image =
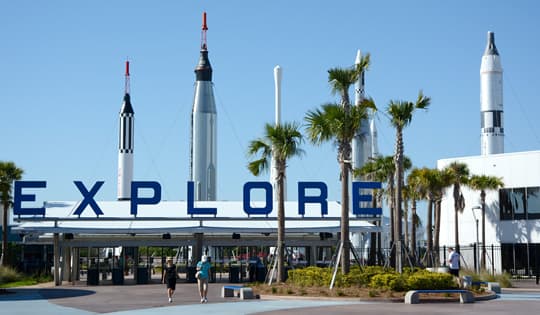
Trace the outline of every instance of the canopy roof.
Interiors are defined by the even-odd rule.
[[[277,210],[272,211],[268,216],[254,215],[249,216],[244,211],[244,204],[239,201],[205,201],[195,202],[195,208],[217,208],[217,215],[202,215],[192,216],[187,213],[188,205],[186,201],[163,201],[155,205],[138,205],[137,217],[130,214],[130,201],[105,201],[97,202],[103,214],[97,217],[91,207],[87,206],[80,216],[73,214],[81,202],[45,202],[46,216],[25,216],[13,219],[19,223],[12,230],[22,233],[40,234],[45,233],[106,234],[125,234],[194,233],[216,234],[227,233],[277,233]],[[336,233],[340,231],[340,221],[341,205],[334,201],[328,202],[328,214],[322,217],[320,204],[306,204],[304,217],[298,214],[298,202],[285,202],[285,223],[286,233],[314,233],[325,232]],[[350,224],[350,232],[378,232],[381,228],[367,222],[379,220],[374,217],[364,217],[360,218],[351,215]],[[265,206],[265,202],[250,202],[251,207],[261,208]]]

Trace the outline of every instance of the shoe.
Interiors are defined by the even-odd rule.
[[[172,303],[172,298],[170,298],[168,299],[169,303]]]
[[[205,299],[203,298],[202,297],[200,303],[205,303]]]
[[[208,301],[206,297],[204,299],[204,303],[207,303]]]

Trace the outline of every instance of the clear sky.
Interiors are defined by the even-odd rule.
[[[105,180],[96,200],[115,200],[118,156],[118,116],[124,92],[124,63],[127,57],[131,62],[131,93],[135,116],[135,180],[155,180],[162,184],[164,200],[185,200],[189,173],[190,120],[195,78],[193,70],[199,58],[201,18],[203,10],[208,14],[208,50],[213,69],[218,118],[218,200],[241,200],[243,183],[249,180],[264,180],[269,176],[257,178],[248,173],[246,152],[249,141],[263,134],[263,124],[274,120],[273,68],[279,64],[283,70],[282,120],[303,122],[304,113],[330,101],[340,101],[330,91],[327,79],[328,68],[353,65],[357,49],[371,53],[372,64],[366,75],[366,92],[383,112],[390,100],[414,100],[421,88],[433,101],[428,112],[418,112],[404,134],[405,152],[417,167],[435,167],[437,159],[480,154],[479,68],[488,30],[494,32],[504,71],[505,152],[536,150],[540,149],[539,103],[540,70],[539,53],[540,9],[537,1],[291,1],[287,0],[257,1],[1,1],[0,5],[0,160],[11,160],[25,170],[25,180],[46,180],[48,187],[37,192],[38,203],[48,200],[80,200],[80,195],[72,180],[81,180],[89,187],[97,180]],[[330,199],[340,200],[339,173],[335,148],[331,143],[318,147],[304,143],[305,156],[291,160],[288,169],[288,199],[296,200],[296,181],[319,180],[328,183]],[[394,134],[384,115],[378,114],[379,150],[384,155],[393,154]]]

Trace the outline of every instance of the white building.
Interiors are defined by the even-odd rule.
[[[504,183],[504,188],[494,191],[486,191],[486,220],[485,225],[487,258],[486,267],[497,272],[505,271],[522,274],[533,274],[538,266],[540,255],[540,151],[521,152],[443,159],[437,162],[437,168],[441,169],[455,161],[467,164],[472,175],[486,175],[500,177]],[[465,209],[458,215],[459,231],[459,242],[462,248],[477,243],[475,215],[480,221],[478,227],[479,242],[482,243],[481,228],[481,211],[473,210],[481,205],[480,193],[463,186],[462,191],[465,201]],[[448,188],[442,201],[441,210],[441,227],[440,242],[441,246],[455,246],[454,219],[454,206],[452,194],[452,188]],[[472,251],[467,252],[462,250],[462,254],[467,262],[468,267],[472,269]]]

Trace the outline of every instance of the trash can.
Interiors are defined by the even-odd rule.
[[[195,275],[197,271],[195,266],[187,266],[186,271],[186,282],[191,283],[196,283],[197,281]]]
[[[98,269],[88,269],[87,276],[87,285],[98,285],[99,283],[99,274]]]
[[[229,282],[232,283],[239,283],[240,281],[240,266],[232,266],[232,264],[229,268]]]
[[[136,282],[138,284],[148,284],[149,280],[149,272],[147,267],[137,267]]]
[[[113,268],[112,273],[112,281],[113,285],[123,285],[124,283],[124,277],[123,272],[121,268]]]
[[[265,266],[263,265],[258,265],[256,271],[256,281],[259,282],[265,282],[266,278],[267,271]]]

